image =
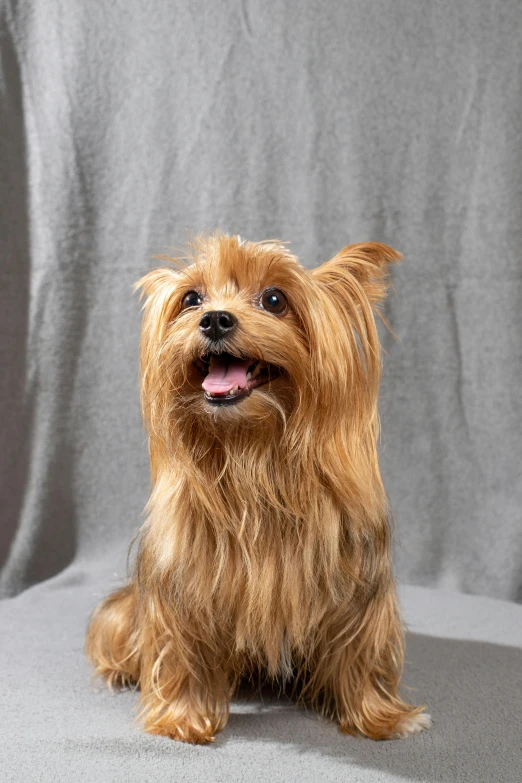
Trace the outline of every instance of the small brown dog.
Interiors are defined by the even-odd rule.
[[[109,685],[139,684],[146,731],[193,743],[209,742],[227,721],[230,698],[242,677],[261,676],[292,682],[294,695],[334,718],[343,732],[379,739],[405,736],[430,726],[429,715],[400,699],[398,688],[403,658],[403,636],[391,566],[388,509],[377,458],[380,351],[373,311],[386,292],[387,264],[401,257],[388,246],[372,243],[349,246],[321,267],[307,271],[285,247],[275,242],[250,243],[217,234],[194,243],[192,262],[153,270],[138,283],[146,297],[141,346],[141,387],[143,415],[148,428],[153,487],[132,580],[97,607],[88,630],[87,655]]]

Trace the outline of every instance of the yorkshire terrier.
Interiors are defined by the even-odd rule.
[[[141,402],[149,437],[152,489],[131,581],[103,601],[91,618],[87,639],[87,656],[109,686],[138,685],[145,731],[192,743],[207,743],[227,724],[230,699],[243,678],[262,678],[291,684],[293,695],[337,721],[342,732],[380,739],[403,737],[429,727],[430,719],[421,707],[405,703],[399,694],[404,639],[391,564],[389,510],[377,459],[380,348],[374,315],[386,291],[389,265],[401,256],[383,243],[349,245],[324,265],[308,271],[283,245],[273,241],[254,243],[220,234],[195,240],[190,257],[151,271],[137,284],[145,298],[141,343]]]

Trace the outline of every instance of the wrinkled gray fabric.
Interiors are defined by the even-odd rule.
[[[510,599],[522,598],[522,412],[521,125],[522,14],[517,0],[371,1],[179,2],[81,2],[77,0],[3,1],[1,52],[1,271],[0,304],[2,444],[1,457],[3,591],[10,593],[57,573],[75,559],[88,562],[123,551],[138,525],[148,489],[148,467],[137,397],[139,306],[130,286],[168,245],[182,245],[190,233],[218,227],[254,239],[277,237],[288,241],[308,266],[320,263],[350,241],[380,240],[404,252],[386,313],[401,342],[385,334],[386,362],[381,404],[383,428],[382,464],[398,528],[397,567],[403,580]]]

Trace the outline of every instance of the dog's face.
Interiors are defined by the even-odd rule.
[[[305,296],[303,274],[297,262],[281,248],[260,245],[255,248],[232,240],[227,242],[223,240],[217,246],[208,248],[205,253],[196,257],[195,263],[181,272],[176,282],[167,340],[173,349],[182,351],[179,357],[176,382],[181,394],[197,403],[201,413],[215,416],[217,410],[232,406],[248,407],[251,397],[266,399],[267,395],[277,395],[295,375],[300,362],[306,361],[306,346],[301,327],[301,312]]]
[[[298,409],[320,411],[324,418],[335,413],[333,407],[346,404],[356,385],[360,394],[375,360],[376,338],[371,307],[384,293],[382,270],[384,263],[397,257],[392,250],[374,244],[349,248],[314,271],[306,270],[284,246],[276,243],[242,243],[238,237],[215,236],[195,243],[193,263],[179,268],[162,268],[152,271],[139,284],[147,295],[142,335],[142,390],[145,415],[154,428],[153,411],[169,413],[170,419],[190,418],[214,427],[220,422],[285,420]]]

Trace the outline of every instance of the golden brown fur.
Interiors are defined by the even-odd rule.
[[[380,353],[373,311],[386,292],[387,265],[400,257],[385,245],[370,243],[347,247],[328,263],[309,272],[280,243],[242,243],[239,238],[217,235],[196,241],[190,264],[177,263],[148,273],[139,283],[145,297],[141,350],[141,392],[143,416],[148,429],[153,488],[131,583],[107,598],[93,614],[88,632],[87,655],[109,685],[138,684],[145,728],[151,732],[194,743],[208,742],[226,724],[230,698],[242,676],[258,673],[291,683],[296,696],[333,717],[344,731],[378,739],[411,734],[430,725],[421,708],[404,703],[398,693],[403,657],[403,635],[391,569],[388,507],[377,460]],[[206,353],[206,339],[197,328],[203,313],[216,309],[234,313],[240,326],[222,344],[233,354],[260,358],[284,370],[281,376],[258,388],[237,405],[216,408],[205,401],[194,359]],[[269,286],[282,290],[288,298],[289,312],[279,317],[258,307],[257,295]],[[204,294],[203,305],[181,310],[182,297],[191,289]]]

